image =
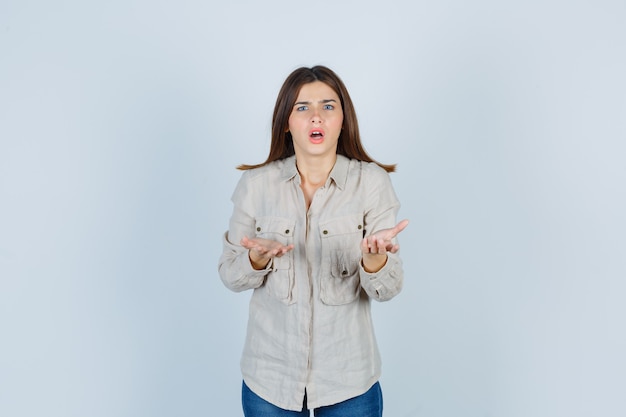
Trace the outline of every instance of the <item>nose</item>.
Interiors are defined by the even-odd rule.
[[[311,121],[313,124],[317,124],[322,123],[322,120],[321,115],[318,109],[314,109],[311,119]]]

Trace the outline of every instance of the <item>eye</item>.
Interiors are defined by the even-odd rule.
[[[308,110],[308,106],[303,105],[301,106],[296,107],[296,111],[304,111]]]
[[[325,109],[323,110],[334,110],[334,105],[330,104],[325,104],[323,108]]]

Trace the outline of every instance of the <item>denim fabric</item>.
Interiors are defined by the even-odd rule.
[[[361,395],[341,402],[333,405],[325,406],[314,409],[313,412],[315,417],[382,417],[383,407],[383,399],[380,385],[377,381],[367,392]],[[242,404],[245,417],[310,417],[310,412],[307,408],[305,395],[303,407],[302,411],[291,411],[280,408],[264,400],[250,390],[244,381],[242,385]]]
[[[383,399],[380,385],[377,381],[367,392],[361,395],[330,406],[321,407],[314,410],[314,417],[382,417],[383,409]]]
[[[309,411],[306,407],[306,395],[305,397],[302,411],[292,411],[283,409],[276,406],[263,399],[250,390],[250,389],[244,382],[242,385],[242,404],[245,417],[299,417],[297,416],[307,417],[310,415]]]

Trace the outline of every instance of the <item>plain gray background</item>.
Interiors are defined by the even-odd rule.
[[[0,4],[0,414],[4,416],[90,417],[241,416],[239,363],[250,293],[232,294],[219,282],[216,267],[231,210],[230,196],[239,176],[236,164],[262,162],[268,153],[270,120],[275,97],[284,78],[299,65],[327,64],[344,79],[355,103],[366,148],[378,161],[399,164],[392,180],[403,204],[400,215],[412,221],[401,237],[406,277],[405,289],[394,301],[374,305],[375,324],[382,353],[386,416],[393,417],[499,417],[626,416],[626,345],[624,296],[626,292],[626,4],[622,1],[320,1],[81,1],[3,0]]]

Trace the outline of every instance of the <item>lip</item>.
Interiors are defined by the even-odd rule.
[[[312,143],[317,144],[323,142],[325,135],[325,131],[321,128],[314,128],[309,131],[309,139]],[[314,135],[315,133],[319,133],[319,135]]]
[[[325,133],[323,129],[321,128],[314,128],[309,131],[309,137],[312,137],[314,133],[321,133],[322,138],[324,135],[325,137]]]

